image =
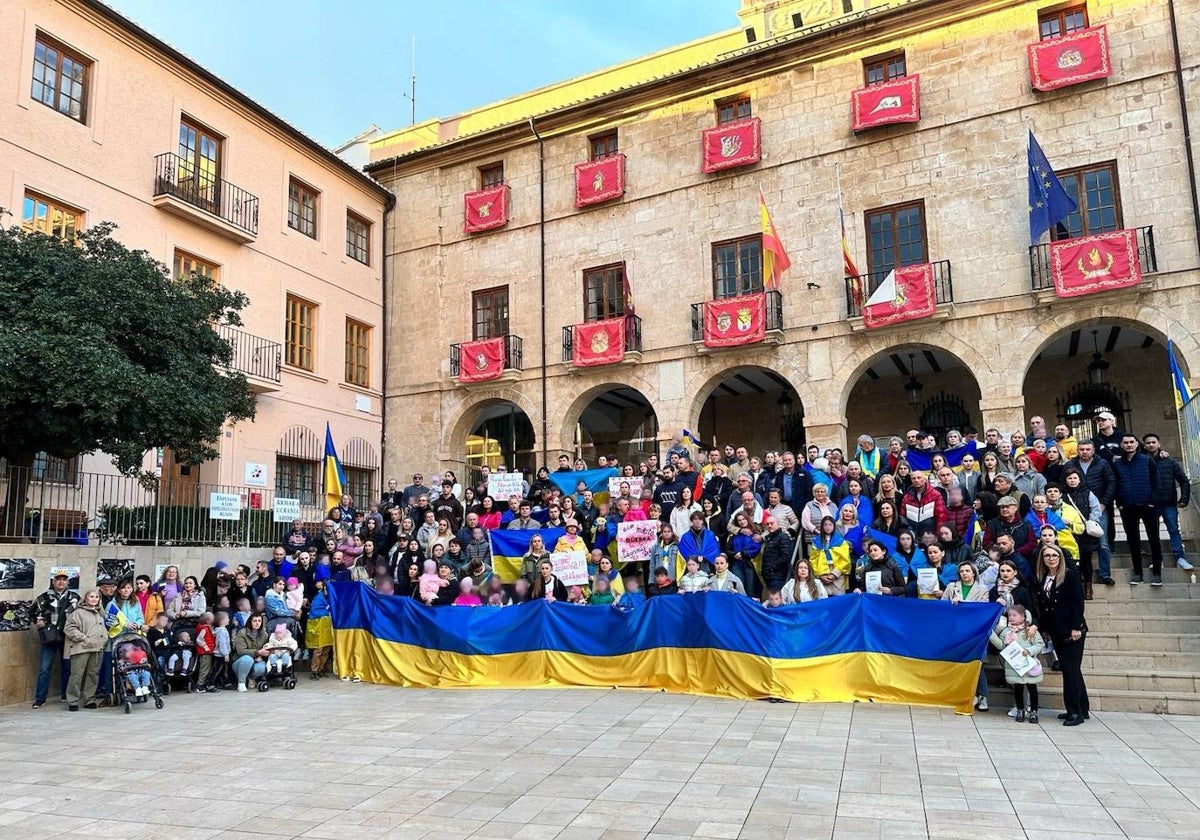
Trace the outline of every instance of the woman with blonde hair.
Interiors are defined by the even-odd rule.
[[[67,618],[64,629],[65,644],[63,657],[70,661],[70,675],[67,687],[68,711],[78,711],[81,698],[86,698],[85,708],[93,709],[98,706],[95,698],[102,655],[108,640],[108,633],[101,604],[101,595],[98,589],[91,589],[84,594],[77,607]]]
[[[1061,667],[1063,686],[1063,700],[1066,711],[1059,716],[1067,727],[1081,724],[1090,717],[1090,705],[1082,673],[1082,661],[1086,636],[1088,629],[1084,615],[1085,605],[1083,585],[1078,572],[1068,567],[1063,550],[1057,546],[1044,544],[1037,549],[1034,587],[1041,627],[1050,637]]]

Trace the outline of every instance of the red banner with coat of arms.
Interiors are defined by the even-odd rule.
[[[507,185],[502,184],[492,187],[467,193],[464,197],[464,231],[468,233],[482,232],[504,226],[508,220],[508,203],[509,189]]]
[[[926,263],[896,268],[872,294],[862,309],[863,324],[868,328],[881,328],[906,321],[932,316],[937,310],[937,297],[932,264]]]
[[[704,344],[708,347],[726,347],[761,342],[765,337],[765,320],[766,310],[764,293],[706,301],[704,305]]]
[[[758,162],[761,157],[761,121],[757,116],[707,129],[703,133],[703,164],[702,171],[706,174],[730,168],[738,167]]]
[[[1027,47],[1032,88],[1039,91],[1048,91],[1089,81],[1106,78],[1112,74],[1106,27],[1102,25],[1081,30],[1059,37],[1042,40]]]
[[[920,96],[919,75],[902,77],[886,83],[872,85],[852,92],[852,129],[855,133],[890,124],[914,123],[920,121]]]
[[[615,363],[623,360],[625,345],[625,317],[620,317],[606,320],[574,325],[573,362],[575,366],[583,367]]]
[[[1050,243],[1050,267],[1056,293],[1059,297],[1068,298],[1138,285],[1143,281],[1137,247],[1136,230],[1121,230]]]
[[[504,370],[505,350],[505,339],[500,337],[461,343],[460,348],[458,382],[475,382],[486,381],[498,378]]]
[[[625,189],[625,157],[622,153],[597,160],[576,164],[575,169],[575,207],[582,207],[607,201],[622,196]]]

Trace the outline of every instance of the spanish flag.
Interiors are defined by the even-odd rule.
[[[1168,352],[1174,397],[1176,409],[1179,410],[1192,399],[1193,394],[1179,366],[1172,341],[1168,338]]]
[[[327,511],[339,505],[346,485],[344,472],[336,451],[332,437],[329,423],[327,422],[326,432],[324,462],[324,483]]]
[[[745,595],[715,592],[653,598],[631,610],[538,601],[503,607],[427,607],[412,599],[381,596],[365,583],[337,582],[329,588],[338,673],[356,672],[372,683],[419,688],[539,688],[553,686],[631,687],[743,699],[775,697],[798,702],[881,702],[948,707],[970,715],[981,664],[1001,606],[991,603],[954,603],[870,595],[848,595],[768,610]]]
[[[791,265],[790,261],[772,220],[764,198],[760,189],[760,212],[762,231],[762,246],[763,280],[765,289],[778,289],[782,275]]]

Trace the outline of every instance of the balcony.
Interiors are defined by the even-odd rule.
[[[562,362],[572,365],[572,370],[606,364],[628,364],[640,362],[642,347],[642,322],[639,315],[626,315],[602,321],[562,327]],[[598,345],[595,339],[576,359],[575,352],[575,341],[577,329],[595,328],[610,323],[623,322],[624,332],[624,340],[619,352],[611,351],[608,340],[604,340]],[[602,329],[595,334],[602,334]]]
[[[745,295],[723,297],[691,305],[691,341],[702,343],[697,352],[703,353],[720,347],[733,346],[763,342],[777,344],[781,342],[783,337],[782,297],[781,291],[772,289],[764,292],[756,292]],[[753,312],[750,321],[744,324],[739,322],[733,325],[734,338],[718,343],[710,337],[706,341],[705,326],[705,306],[717,306],[736,300],[750,300],[761,295],[764,302],[762,326],[753,323]],[[753,336],[744,340],[736,340],[736,330],[744,330]]]
[[[1031,288],[1040,301],[1044,302],[1058,298],[1054,289],[1054,281],[1051,268],[1050,243],[1042,243],[1029,248]],[[1152,225],[1135,229],[1138,261],[1143,275],[1149,275],[1157,272],[1156,252]]]
[[[846,278],[846,299],[848,318],[861,318],[863,305],[886,279],[890,271],[881,271]],[[952,272],[950,260],[931,262],[931,265],[937,306],[953,303]]]
[[[239,372],[247,376],[251,390],[257,392],[277,391],[281,382],[282,345],[228,325],[220,325],[217,333],[231,345],[233,357],[228,367],[231,371]]]
[[[454,344],[450,347],[450,372],[460,385],[499,380],[509,381],[518,379],[523,369],[522,339],[518,335],[507,334],[501,336]]]
[[[257,238],[259,207],[259,198],[232,184],[197,170],[194,164],[173,153],[164,153],[156,157],[156,169],[153,204],[168,212],[196,223],[242,244],[253,242]]]

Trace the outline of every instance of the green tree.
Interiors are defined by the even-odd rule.
[[[225,421],[253,418],[256,404],[243,375],[229,370],[233,349],[213,328],[220,324],[238,325],[248,298],[197,276],[173,280],[167,268],[144,252],[130,250],[112,237],[113,224],[102,222],[69,241],[16,228],[0,229],[0,452],[11,468],[0,534],[20,534],[33,458],[41,450],[64,459],[98,449],[112,456],[115,465],[126,474],[136,474],[148,449],[169,446],[181,461],[195,463],[217,455],[216,444]]]

